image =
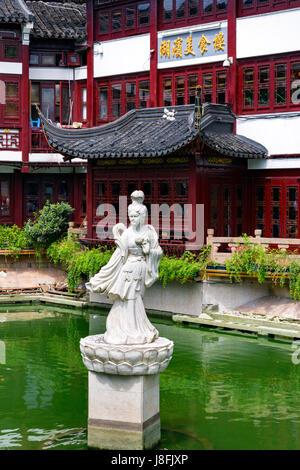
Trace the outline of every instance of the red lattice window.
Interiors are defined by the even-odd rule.
[[[288,57],[278,58],[272,58],[268,60],[256,60],[255,63],[240,65],[239,72],[239,102],[240,112],[245,114],[249,112],[259,113],[277,111],[291,111],[296,109],[300,109],[300,57],[296,55],[295,56],[289,55]]]
[[[10,215],[10,181],[7,179],[2,179],[1,177],[0,182],[0,217],[6,217]]]
[[[199,69],[199,66],[193,73],[190,69],[182,70],[180,75],[177,74],[179,73],[166,71],[161,72],[161,85],[160,106],[170,106],[194,103],[196,87],[202,84],[202,101],[223,104],[226,100],[226,71],[222,70],[218,67],[214,67]]]
[[[238,0],[238,16],[246,16],[263,13],[270,12],[292,8],[300,7],[300,0]]]
[[[129,35],[147,32],[150,27],[150,0],[136,3],[129,3],[126,5],[120,6],[119,8],[107,7],[102,6],[102,8],[95,12],[96,24],[96,33],[95,31],[96,40],[112,39]]]
[[[5,101],[5,106],[4,117],[8,119],[17,119],[19,116],[19,86],[18,82],[14,82],[10,81],[6,82]]]
[[[196,24],[211,21],[218,18],[226,17],[227,9],[227,0],[163,0],[159,2],[160,12],[160,29],[164,29],[177,26],[182,26],[192,24]]]
[[[148,79],[135,77],[134,79],[124,78],[117,83],[115,83],[109,79],[104,82],[98,82],[98,94],[97,98],[98,102],[97,110],[98,108],[97,118],[98,122],[108,122],[116,119],[122,115],[133,109],[140,107],[145,109],[148,105],[150,94],[150,83]]]

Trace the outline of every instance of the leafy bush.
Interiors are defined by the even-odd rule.
[[[53,243],[47,248],[47,255],[51,261],[56,264],[60,263],[64,266],[68,273],[68,287],[70,291],[74,290],[81,282],[86,281],[98,272],[103,266],[107,264],[114,250],[115,249],[109,249],[105,246],[90,250],[86,248],[82,251],[78,242],[73,239],[68,239],[64,239]],[[165,287],[168,281],[176,280],[183,284],[184,283],[195,278],[199,273],[203,269],[207,266],[209,258],[210,247],[204,246],[200,253],[196,255],[186,251],[181,258],[163,256],[159,266],[159,278]]]
[[[0,250],[13,250],[16,254],[20,250],[30,248],[31,244],[25,232],[17,226],[15,225],[12,226],[0,225]]]
[[[98,247],[90,250],[86,249],[82,252],[75,254],[69,263],[68,276],[67,280],[68,284],[68,289],[72,291],[83,281],[88,280],[97,273],[103,266],[107,264],[114,250],[115,249],[107,249],[107,247]]]
[[[198,254],[194,254],[188,251],[185,252],[180,258],[163,256],[160,262],[159,267],[159,280],[162,281],[164,288],[169,281],[176,280],[183,284],[189,280],[193,280],[197,276],[201,270],[205,269],[209,261],[210,246],[204,246]]]
[[[36,248],[45,248],[55,241],[62,237],[67,230],[70,216],[74,210],[68,203],[62,202],[54,204],[47,202],[45,204],[34,221],[29,220],[24,227],[24,231],[31,244]]]
[[[71,261],[75,255],[81,251],[80,243],[74,238],[65,238],[61,240],[54,242],[47,248],[46,253],[48,258],[55,264],[62,264],[65,269],[68,269]]]
[[[237,246],[236,252],[233,255],[226,263],[226,270],[229,272],[231,281],[241,282],[241,275],[245,273],[250,276],[256,277],[259,283],[265,282],[268,276],[275,285],[279,282],[281,288],[288,282],[290,295],[295,301],[300,299],[300,265],[298,261],[292,258],[283,250],[276,250],[272,249],[266,250],[260,245],[256,244],[251,244],[251,240],[244,234],[245,244]]]

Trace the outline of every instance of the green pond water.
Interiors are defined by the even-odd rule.
[[[198,329],[177,326],[165,320],[152,320],[161,335],[173,340],[175,345],[173,358],[168,368],[160,377],[162,439],[158,449],[300,449],[300,366],[292,362],[292,345],[287,344]],[[74,315],[72,312],[49,308],[30,309],[22,307],[0,311],[0,449],[87,449],[87,425],[88,373],[81,360],[79,345],[80,337],[104,332],[106,317],[99,314]]]

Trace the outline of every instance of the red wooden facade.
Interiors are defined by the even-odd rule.
[[[237,19],[245,17],[300,7],[300,0],[130,0],[110,1],[86,0],[87,43],[78,47],[72,39],[63,40],[31,38],[28,44],[23,43],[21,24],[1,24],[0,41],[0,63],[22,64],[22,73],[6,73],[2,66],[0,78],[5,87],[5,104],[0,104],[0,192],[1,200],[0,223],[21,224],[31,215],[34,209],[39,209],[47,196],[52,201],[67,200],[75,207],[74,224],[80,224],[86,216],[92,223],[89,230],[89,238],[95,237],[96,216],[94,207],[101,201],[116,203],[113,185],[120,184],[121,194],[127,194],[129,184],[141,188],[146,183],[152,192],[146,196],[146,203],[162,200],[172,204],[176,199],[176,180],[188,185],[188,195],[180,194],[181,200],[205,205],[205,228],[215,228],[216,235],[239,235],[244,232],[253,233],[254,228],[262,228],[265,236],[295,237],[300,235],[299,196],[300,169],[248,170],[245,162],[206,156],[196,155],[184,165],[170,164],[142,166],[128,165],[113,167],[88,168],[84,163],[57,163],[55,153],[49,146],[42,131],[34,105],[38,105],[51,120],[67,125],[74,121],[82,122],[84,127],[98,126],[113,121],[132,109],[161,106],[172,107],[178,105],[194,103],[196,86],[202,86],[202,102],[229,103],[235,115],[241,116],[300,111],[300,99],[293,100],[292,95],[297,98],[300,85],[295,85],[291,92],[292,82],[300,80],[300,56],[297,51],[237,59]],[[188,26],[203,25],[222,20],[228,21],[227,56],[233,58],[230,68],[223,67],[223,60],[179,67],[158,68],[158,33]],[[132,73],[95,75],[96,56],[93,47],[97,43],[145,35],[150,35],[149,69]],[[72,68],[71,79],[58,78],[40,79],[34,71],[46,69]],[[75,78],[75,72],[79,66],[86,67],[86,78]],[[168,183],[165,195],[159,194],[160,181]],[[104,185],[106,193],[97,194],[99,183]],[[29,155],[41,155],[40,160],[35,162]],[[290,157],[300,155],[300,150]]]

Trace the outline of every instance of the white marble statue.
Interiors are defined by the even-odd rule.
[[[91,292],[97,292],[106,293],[114,302],[107,319],[104,341],[111,344],[144,344],[154,342],[160,334],[150,322],[147,317],[142,299],[146,288],[150,287],[158,278],[158,267],[162,254],[162,250],[158,243],[158,236],[153,226],[145,224],[147,209],[143,202],[145,194],[141,191],[134,191],[131,195],[132,203],[128,207],[128,213],[130,224],[127,229],[123,223],[116,224],[113,228],[113,234],[117,247],[110,260],[86,285],[87,289]]]

